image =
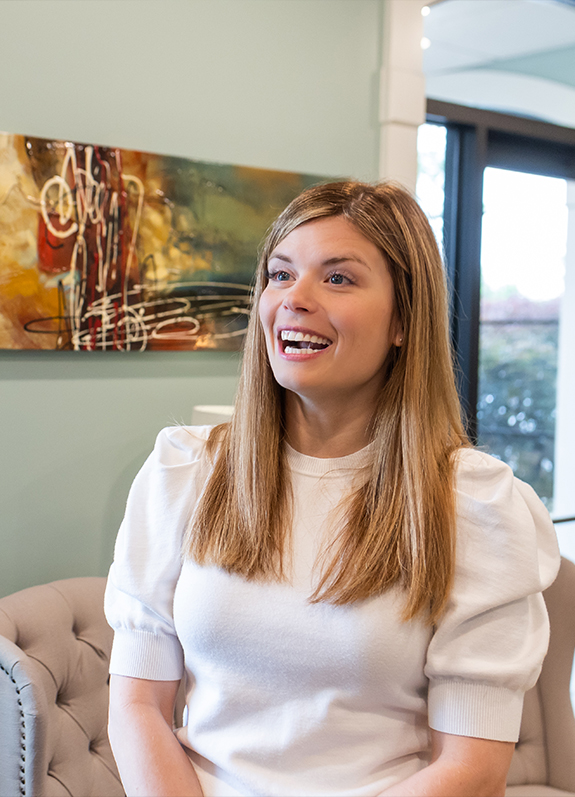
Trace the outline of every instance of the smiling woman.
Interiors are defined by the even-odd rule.
[[[288,206],[272,227],[262,249],[235,413],[228,425],[165,429],[132,487],[108,583],[106,608],[115,636],[111,665],[110,737],[127,794],[182,795],[308,795],[312,797],[373,797],[379,795],[478,797],[504,794],[506,773],[519,728],[523,694],[536,680],[547,644],[548,624],[541,592],[555,577],[559,559],[552,524],[534,493],[503,464],[471,448],[462,428],[449,347],[445,282],[441,259],[429,223],[411,196],[397,185],[344,182],[310,188]],[[171,717],[179,681],[185,675],[187,724],[172,734]]]

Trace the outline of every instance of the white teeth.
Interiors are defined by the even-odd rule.
[[[281,339],[285,341],[293,341],[300,342],[302,341],[314,343],[319,343],[325,345],[330,345],[330,340],[316,335],[306,334],[292,330],[282,330],[280,334]]]
[[[314,354],[322,352],[325,349],[315,349],[307,348],[303,349],[296,347],[286,346],[283,353],[290,354],[303,354],[301,353],[310,354]]]

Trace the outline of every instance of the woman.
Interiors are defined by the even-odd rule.
[[[532,489],[515,479],[507,466],[469,447],[461,424],[448,343],[446,288],[441,260],[430,227],[415,201],[398,185],[343,182],[310,188],[290,204],[271,229],[261,255],[235,413],[229,426],[165,429],[132,487],[109,579],[105,609],[116,634],[111,664],[110,738],[124,784],[129,795],[286,795],[474,797],[504,794],[507,769],[519,728],[523,692],[535,683],[547,645],[548,624],[541,592],[555,577],[558,555],[552,524]],[[174,735],[170,726],[178,683],[185,671],[188,724]]]

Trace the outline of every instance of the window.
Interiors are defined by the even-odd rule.
[[[418,139],[419,173],[416,193],[444,250],[452,295],[452,334],[461,374],[459,387],[471,437],[488,452],[507,462],[518,476],[532,485],[558,521],[575,515],[575,355],[575,131],[543,123],[429,100],[429,122],[420,128]],[[575,521],[557,527],[564,553],[575,560]]]

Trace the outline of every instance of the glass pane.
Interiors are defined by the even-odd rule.
[[[555,454],[559,325],[564,293],[568,211],[567,204],[567,180],[491,168],[487,168],[484,177],[484,214],[482,223],[480,346],[478,425],[479,444],[510,465],[518,477],[531,484],[551,511],[553,507],[555,477]]]
[[[495,456],[509,463],[517,476],[533,486],[556,519],[567,519],[575,514],[575,182],[535,175],[489,168],[484,173],[484,214],[482,223],[480,349],[478,420],[479,443]],[[575,522],[559,522],[556,526],[561,553],[575,562]],[[571,684],[572,701],[575,706],[575,669]]]
[[[418,129],[417,145],[418,149],[418,172],[416,190],[416,196],[419,203],[426,214],[433,229],[441,250],[443,251],[444,186],[445,178],[446,126],[434,124],[423,124]]]

